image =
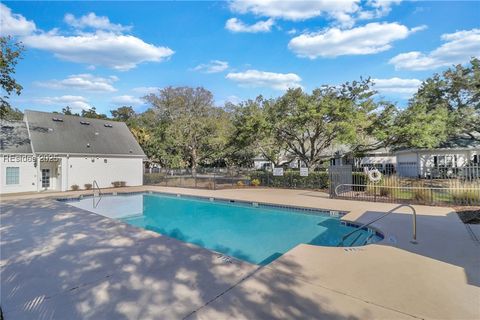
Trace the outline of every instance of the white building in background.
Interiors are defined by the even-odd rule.
[[[453,170],[464,167],[471,164],[480,165],[480,141],[465,137],[460,136],[445,142],[438,147],[433,149],[410,149],[400,150],[395,153],[397,160],[399,175],[413,177],[432,177],[448,175],[448,169]]]
[[[365,153],[360,157],[356,157],[352,158],[351,154],[348,152],[337,152],[332,157],[330,161],[330,165],[354,165],[358,167],[363,167],[376,168],[384,172],[390,172],[394,171],[397,164],[397,160],[395,155],[387,148],[379,148],[379,149],[370,151]]]
[[[62,191],[71,190],[73,185],[77,185],[80,189],[84,189],[86,184],[91,184],[95,180],[101,188],[112,187],[113,182],[122,181],[128,186],[143,185],[143,162],[145,154],[131,133],[125,123],[98,119],[93,119],[50,113],[26,110],[23,121],[2,121],[1,126],[0,162],[1,168],[0,193],[6,193],[40,191]]]

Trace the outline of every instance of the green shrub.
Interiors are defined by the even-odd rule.
[[[237,181],[236,185],[238,186],[236,187],[244,187],[244,182],[240,180],[241,181]]]
[[[251,185],[255,187],[259,186],[261,183],[259,179],[254,179],[252,180],[251,181]]]
[[[148,185],[159,184],[165,182],[165,174],[163,173],[145,173],[143,177],[143,181],[144,185]]]
[[[87,190],[91,190],[92,188],[92,184],[86,183],[88,184],[84,184],[85,189]]]
[[[379,193],[380,191],[380,196],[387,197],[389,197],[393,195],[395,189],[392,187],[397,187],[398,185],[397,181],[395,176],[384,176],[380,182]]]
[[[365,173],[361,172],[353,172],[352,175],[352,183],[356,186],[353,186],[352,190],[354,191],[358,191],[363,192],[361,191],[366,191],[366,189],[365,185],[367,185],[367,176]]]
[[[451,192],[452,198],[455,204],[480,204],[480,193],[479,191],[471,190],[455,190]]]
[[[265,186],[285,188],[292,188],[315,189],[327,189],[329,186],[329,177],[327,172],[310,172],[308,176],[304,177],[300,175],[300,171],[289,170],[285,171],[283,176],[273,176],[273,172],[261,171],[257,171],[250,174],[250,180],[256,179],[260,181],[261,185]]]
[[[124,181],[115,181],[110,184],[112,184],[114,188],[124,187],[126,186],[126,182]]]
[[[413,193],[412,198],[416,201],[420,202],[425,203],[431,200],[432,194],[431,195],[431,190],[427,189],[413,189]]]
[[[378,186],[376,184],[372,183],[367,183],[366,187],[364,189],[366,194],[368,195],[372,195],[372,196],[377,194],[378,196]],[[361,191],[359,190],[354,190],[357,191]]]
[[[79,186],[75,184],[71,186],[71,190],[76,191],[80,190],[79,189]]]

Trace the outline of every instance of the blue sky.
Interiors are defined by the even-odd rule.
[[[138,112],[147,108],[140,97],[164,86],[203,86],[212,91],[219,106],[228,101],[235,102],[262,94],[267,97],[279,96],[289,87],[300,86],[309,91],[323,84],[333,85],[369,76],[375,80],[381,95],[403,106],[422,80],[452,64],[467,62],[471,56],[480,56],[480,2],[416,1],[389,0],[299,1],[247,0],[243,1],[145,2],[2,2],[0,9],[0,33],[12,35],[26,45],[24,58],[17,67],[16,78],[24,86],[21,96],[10,99],[13,105],[22,109],[54,111],[68,105],[77,110],[94,106],[103,113],[122,105],[132,105]]]

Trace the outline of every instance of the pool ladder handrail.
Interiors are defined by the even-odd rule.
[[[408,204],[402,204],[398,206],[397,206],[381,216],[369,222],[362,225],[356,229],[343,236],[342,239],[338,245],[339,246],[343,246],[345,240],[353,234],[365,228],[378,221],[392,213],[403,207],[407,207],[411,209],[413,214],[412,218],[413,228],[413,232],[412,239],[410,242],[413,244],[417,244],[417,232],[416,211],[414,207]],[[351,243],[353,244],[357,239],[356,238],[355,241]]]
[[[97,207],[99,203],[102,198],[102,194],[101,189],[100,189],[96,180],[93,180],[92,186],[93,196],[93,207],[95,208]],[[96,192],[95,194],[95,189],[99,190],[98,191],[98,195],[97,195],[99,198],[97,202],[95,202]]]

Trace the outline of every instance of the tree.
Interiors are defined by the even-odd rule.
[[[73,113],[71,108],[69,106],[65,106],[67,107],[62,108],[61,114],[62,113],[65,115],[70,115],[79,116],[79,114],[77,113]]]
[[[125,122],[127,122],[137,115],[136,114],[132,106],[123,106],[111,111],[110,112],[112,116],[113,120]]]
[[[449,114],[448,109],[444,106],[429,111],[429,106],[424,104],[415,103],[399,114],[395,121],[393,129],[396,140],[394,144],[396,148],[432,148],[437,147],[440,142],[446,140],[448,136],[448,129],[446,124],[449,120]]]
[[[286,145],[281,141],[276,140],[274,134],[274,124],[269,119],[267,113],[268,106],[275,102],[271,100],[265,100],[262,96],[258,96],[255,100],[248,100],[231,107],[232,111],[232,133],[229,140],[229,157],[232,162],[238,165],[250,165],[253,158],[259,156],[271,162],[276,166],[280,166],[286,164],[293,159],[283,152]]]
[[[2,119],[21,119],[22,115],[18,109],[11,107],[8,101],[9,97],[13,93],[20,95],[21,91],[23,88],[12,76],[15,72],[15,68],[19,60],[24,49],[23,45],[19,42],[13,42],[11,36],[0,36],[0,43],[1,50],[0,61],[0,85],[5,94],[5,95],[0,96],[0,115]]]
[[[261,155],[277,166],[285,165],[296,159],[301,160],[309,169],[314,169],[321,165],[325,160],[329,159],[336,148],[343,145],[356,154],[371,150],[377,149],[389,143],[390,139],[378,140],[387,136],[396,114],[396,109],[393,105],[382,102],[375,102],[373,97],[376,92],[371,89],[371,79],[362,79],[358,81],[348,82],[340,86],[323,86],[314,90],[310,95],[299,88],[288,90],[284,95],[276,99],[265,100],[261,97],[241,103],[234,109],[233,124],[235,129],[230,144],[236,146],[235,151],[241,155],[247,154]]]
[[[273,129],[275,140],[286,146],[286,152],[295,156],[311,169],[318,167],[322,162],[330,158],[333,148],[342,144],[360,149],[365,145],[365,137],[368,133],[373,131],[372,127],[376,124],[378,106],[372,98],[375,93],[370,87],[371,83],[370,79],[362,79],[358,81],[348,82],[340,86],[324,86],[313,90],[312,94],[307,94],[299,88],[289,90],[273,104],[268,107],[268,122],[274,125]]]
[[[219,108],[214,107],[213,96],[211,92],[201,87],[197,88],[183,87],[168,87],[161,90],[156,94],[150,94],[143,98],[152,105],[154,117],[153,131],[159,142],[162,142],[157,146],[163,150],[156,153],[167,155],[170,159],[170,165],[179,165],[188,164],[194,174],[199,164],[208,164],[219,158],[218,151],[222,149],[225,139],[220,136],[224,132],[222,122],[226,119]]]
[[[436,134],[430,137],[425,137],[428,141],[427,145],[434,147],[438,145],[450,137],[460,134],[468,136],[474,140],[480,140],[480,60],[477,58],[472,58],[469,64],[464,66],[460,64],[448,69],[441,74],[436,74],[424,81],[413,98],[409,101],[409,106],[406,111],[410,121],[414,123],[413,127],[426,126],[427,131],[436,130],[445,131],[441,134]],[[425,143],[419,141],[413,132],[408,136],[415,137],[409,144],[411,146],[420,146]],[[436,119],[435,123],[427,122],[423,122],[427,116]]]
[[[98,114],[95,107],[91,107],[90,109],[81,111],[81,116],[83,117],[95,119],[108,119],[108,117],[104,114]]]

